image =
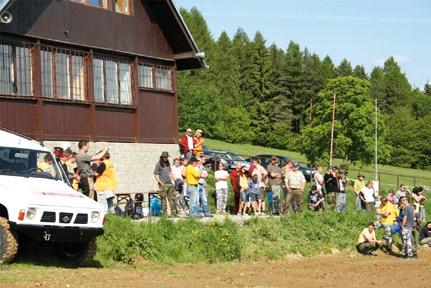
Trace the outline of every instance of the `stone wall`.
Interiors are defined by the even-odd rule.
[[[153,175],[154,167],[160,156],[163,151],[168,151],[170,156],[171,165],[173,158],[179,156],[179,149],[177,144],[158,144],[134,143],[90,142],[90,147],[89,154],[93,155],[103,148],[108,147],[111,157],[117,172],[118,186],[115,192],[145,193],[151,190],[157,189],[157,185]],[[78,152],[77,142],[57,141],[44,141],[44,145],[49,148],[58,147],[66,148],[70,147],[73,151]]]

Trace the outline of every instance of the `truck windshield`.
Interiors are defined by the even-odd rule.
[[[61,172],[59,169],[55,159],[50,152],[27,149],[14,148],[8,147],[0,147],[0,175],[7,175],[25,177],[46,178],[56,180],[63,180]]]

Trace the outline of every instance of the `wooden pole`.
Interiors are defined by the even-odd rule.
[[[336,96],[334,92],[333,98],[333,102],[332,117],[331,130],[330,147],[330,166],[332,166],[333,160],[333,148],[334,134],[335,118],[335,114]]]

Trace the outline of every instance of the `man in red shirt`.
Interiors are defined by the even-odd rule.
[[[239,183],[239,172],[241,168],[241,164],[237,164],[235,168],[235,169],[232,170],[229,177],[233,188],[234,196],[234,215],[236,215],[237,214],[239,210],[240,200],[240,191],[241,189]]]
[[[188,128],[187,127],[186,132],[181,139],[180,148],[180,153],[185,155],[189,161],[193,154],[194,144],[193,133],[192,129]]]

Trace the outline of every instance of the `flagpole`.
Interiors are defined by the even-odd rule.
[[[378,112],[377,101],[377,97],[375,100],[375,180],[378,180],[378,128],[377,124],[378,118]]]
[[[336,96],[334,92],[333,98],[333,102],[332,117],[331,130],[330,147],[330,166],[332,166],[333,160],[333,148],[334,134],[335,118],[335,114]]]

